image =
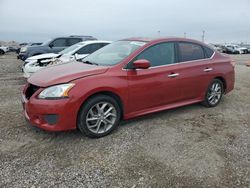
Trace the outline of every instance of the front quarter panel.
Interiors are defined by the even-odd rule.
[[[29,55],[29,57],[34,56],[36,54],[41,54],[48,53],[52,51],[51,48],[45,45],[46,46],[33,46],[29,47],[27,51]]]
[[[127,75],[126,71],[118,70],[119,71],[109,69],[108,71],[102,74],[91,76],[89,76],[72,81],[72,82],[76,84],[72,89],[69,94],[69,98],[70,96],[75,101],[77,105],[77,109],[79,110],[82,104],[90,97],[96,94],[104,92],[112,92],[112,93],[117,95],[121,100],[123,107],[123,112],[126,113],[126,111],[128,103],[128,97],[127,99],[128,93],[127,94],[128,90],[127,91],[128,84],[127,79]]]

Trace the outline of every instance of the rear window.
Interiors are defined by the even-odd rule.
[[[195,60],[204,59],[205,57],[205,55],[203,49],[200,45],[192,43],[184,42],[180,42],[179,44],[178,42],[179,48],[179,60],[180,62],[191,61]]]

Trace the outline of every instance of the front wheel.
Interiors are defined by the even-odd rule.
[[[2,55],[6,53],[4,51],[0,49],[0,55]]]
[[[81,108],[78,115],[77,124],[78,127],[82,133],[89,137],[96,138],[102,137],[107,135],[113,131],[114,129],[118,127],[120,120],[121,115],[121,111],[117,102],[115,99],[109,96],[105,95],[98,95],[89,99]]]
[[[203,102],[203,106],[204,105],[207,107],[213,107],[217,106],[220,102],[224,92],[224,87],[222,81],[218,79],[214,79],[210,85],[209,86],[206,93],[205,98]]]

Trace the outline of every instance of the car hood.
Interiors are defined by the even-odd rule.
[[[45,53],[47,54],[43,54],[34,56],[27,58],[27,60],[36,60],[40,59],[53,58],[59,56],[59,54],[51,53]]]
[[[73,55],[63,54],[65,55],[60,56],[59,59],[60,60],[63,62],[67,62],[71,60],[74,60],[75,58],[75,56]],[[90,54],[78,54],[77,59],[77,60],[82,59]]]
[[[68,63],[60,64],[48,67],[44,69],[40,70],[32,75],[28,80],[28,82],[34,85],[41,87],[47,87],[53,85],[70,82],[71,81],[79,78],[100,74],[106,72],[108,69],[108,67],[104,66],[91,65],[82,63],[82,62],[73,61]]]

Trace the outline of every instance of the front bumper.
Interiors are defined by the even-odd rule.
[[[29,72],[25,72],[27,71],[23,68],[23,77],[27,79],[34,73]]]
[[[21,99],[24,112],[25,119],[29,122],[29,124],[42,129],[49,131],[64,131],[69,130],[76,129],[76,125],[77,113],[76,109],[70,99],[48,100],[37,99],[37,98],[33,96],[28,100],[26,98],[23,93]]]
[[[29,63],[27,64],[22,67],[22,69],[24,74],[22,75],[26,78],[28,78],[33,74],[38,71],[46,67],[42,67],[31,64],[33,63]]]
[[[24,61],[28,58],[28,55],[24,53],[20,53],[17,55],[17,59],[20,59]]]

